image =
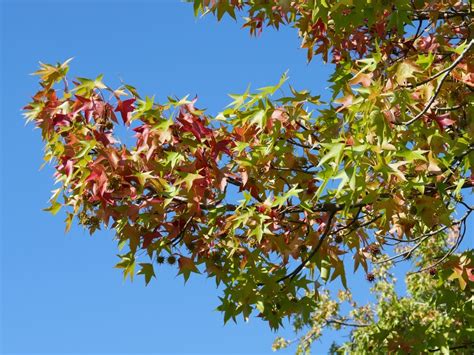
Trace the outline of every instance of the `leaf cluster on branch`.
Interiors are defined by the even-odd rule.
[[[267,27],[294,26],[311,61],[315,54],[335,65],[331,80],[331,98],[327,102],[307,90],[292,89],[290,96],[278,97],[277,92],[287,81],[285,74],[278,84],[232,96],[231,104],[215,117],[198,108],[196,100],[170,98],[164,104],[142,96],[130,84],[111,89],[102,79],[67,78],[69,63],[42,64],[38,72],[41,88],[26,107],[26,117],[41,129],[45,147],[45,160],[55,164],[55,179],[61,186],[54,191],[49,210],[55,214],[62,206],[67,208],[66,226],[68,230],[74,218],[92,233],[103,226],[115,229],[120,252],[117,268],[123,269],[124,276],[143,275],[147,284],[164,261],[175,265],[186,281],[192,273],[204,273],[224,286],[219,306],[225,321],[255,314],[276,329],[288,318],[298,331],[310,329],[299,341],[298,352],[308,351],[324,327],[353,327],[351,341],[343,346],[349,351],[423,351],[472,346],[472,316],[465,315],[472,302],[474,256],[471,250],[460,252],[459,247],[466,234],[467,221],[474,208],[465,199],[474,187],[473,49],[471,5],[466,1],[374,0],[193,0],[196,14],[214,14],[219,18],[246,13],[244,26],[257,35]],[[379,300],[373,305],[359,305],[351,298],[347,267],[355,272],[361,267]],[[397,297],[389,267],[407,259],[415,268],[407,277],[409,296]],[[134,145],[122,144],[115,129],[122,123],[134,131]],[[345,290],[336,298],[321,284],[339,280]],[[278,338],[274,348],[285,347],[292,342]],[[342,302],[349,302],[352,312],[343,315]]]

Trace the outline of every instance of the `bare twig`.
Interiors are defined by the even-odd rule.
[[[331,323],[338,324],[345,326],[356,327],[368,327],[369,325],[370,324],[356,323],[352,323],[341,320],[335,319],[329,319],[331,320],[326,320],[326,323],[331,324]]]

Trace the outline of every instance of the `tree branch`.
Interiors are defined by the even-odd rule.
[[[388,259],[379,260],[372,262],[375,264],[379,264],[391,261],[401,257],[408,259],[417,248],[426,240],[430,237],[437,234],[442,232],[447,229],[453,226],[461,224],[468,218],[472,210],[468,210],[461,219],[453,221],[452,225],[442,227],[434,231],[428,232],[423,234],[422,236],[411,241],[410,242],[418,241],[419,242],[407,251],[398,254],[388,258]]]
[[[280,282],[290,278],[290,280],[297,276],[297,275],[315,255],[318,251],[322,245],[322,244],[328,235],[331,228],[333,218],[337,212],[337,210],[333,210],[329,212],[329,215],[328,220],[324,231],[316,246],[312,251],[309,256],[305,259],[303,261],[297,268],[290,273],[276,281]]]
[[[474,342],[469,342],[471,343],[468,343],[451,347],[449,347],[449,350],[453,350],[465,348],[472,348],[474,344]],[[428,349],[429,352],[436,352],[442,350],[439,348],[435,348],[437,349]]]
[[[367,327],[370,325],[368,324],[355,323],[351,323],[336,319],[329,319],[331,320],[326,320],[326,323],[331,324],[331,323],[338,324],[345,326],[356,327]]]
[[[472,39],[461,54],[459,56],[449,67],[433,76],[425,81],[426,82],[430,81],[442,75],[442,77],[437,86],[434,93],[430,99],[421,112],[411,119],[409,121],[395,124],[399,125],[404,125],[409,126],[420,118],[427,113],[433,103],[436,99],[440,92],[442,86],[444,82],[450,73],[460,62],[472,47],[474,44],[474,39]],[[422,81],[419,85],[422,85]]]

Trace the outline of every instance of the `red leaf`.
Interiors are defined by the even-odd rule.
[[[212,155],[215,160],[218,156],[220,152],[226,153],[227,155],[231,156],[232,154],[228,147],[228,145],[233,145],[233,142],[229,139],[224,139],[217,142],[215,141],[214,136],[211,142],[212,154]]]
[[[474,268],[466,268],[466,272],[468,276],[468,279],[472,282],[474,282]]]
[[[131,113],[135,108],[134,103],[136,99],[132,98],[124,101],[119,101],[115,110],[115,112],[120,112],[122,117],[122,119],[125,125],[129,125],[129,121],[131,117]]]
[[[68,160],[65,165],[65,171],[67,176],[70,177],[72,175],[73,169],[73,162],[72,160]]]
[[[74,96],[78,99],[75,103],[74,108],[75,106],[74,115],[80,111],[83,111],[86,122],[89,122],[91,116],[94,111],[95,107],[94,102],[90,99],[83,97],[79,95]]]
[[[108,146],[110,144],[116,143],[116,141],[113,137],[112,133],[110,132],[100,132],[95,130],[94,129],[93,134],[96,140],[101,142],[104,146]]]
[[[442,131],[444,131],[445,128],[453,125],[453,124],[457,122],[449,118],[450,117],[450,113],[447,113],[447,114],[436,116],[434,118],[437,123]]]
[[[191,132],[196,138],[200,143],[202,138],[208,136],[212,136],[212,132],[209,128],[205,127],[202,121],[199,117],[189,113],[187,113],[182,109],[180,113],[177,117],[176,120],[182,124],[181,130]]]
[[[69,115],[63,114],[55,114],[53,118],[53,125],[56,126],[70,126],[71,124],[71,119]]]
[[[142,248],[145,249],[150,245],[155,238],[157,238],[161,237],[161,234],[158,232],[154,232],[150,233],[146,233],[143,237],[143,241]]]

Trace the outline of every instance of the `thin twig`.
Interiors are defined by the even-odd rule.
[[[331,320],[326,320],[326,323],[331,324],[331,323],[338,324],[346,326],[357,327],[367,327],[370,325],[368,324],[355,323],[351,323],[336,319],[329,319]]]
[[[421,112],[407,122],[397,123],[399,125],[406,125],[406,126],[410,125],[427,113],[433,103],[436,99],[441,90],[441,88],[444,82],[449,75],[452,70],[457,66],[474,44],[474,39],[472,39],[463,51],[459,56],[449,67],[433,76],[427,81],[429,81],[434,79],[441,75],[442,75],[441,79],[438,84],[432,96]]]
[[[429,232],[425,233],[420,237],[410,241],[412,242],[420,240],[417,244],[410,248],[410,250],[403,252],[386,259],[376,261],[372,262],[375,264],[379,264],[391,261],[401,257],[407,260],[418,247],[426,240],[430,237],[439,233],[453,226],[463,223],[469,216],[472,211],[467,211],[461,219],[453,221],[452,225],[447,225],[440,228],[434,231]]]
[[[329,214],[328,220],[323,233],[316,246],[312,251],[308,257],[302,261],[302,262],[295,270],[276,281],[280,282],[290,278],[290,280],[294,279],[297,275],[315,255],[318,251],[322,245],[324,241],[329,234],[329,232],[331,228],[333,218],[337,212],[337,210],[332,210]]]
[[[178,234],[171,242],[173,247],[174,247],[183,239],[186,232],[187,228],[192,220],[194,216],[190,216],[186,222],[182,229]]]
[[[463,219],[462,223],[463,231],[459,233],[455,243],[453,245],[443,257],[436,262],[428,266],[414,272],[411,272],[407,274],[409,275],[419,273],[435,268],[439,265],[443,263],[449,256],[453,254],[454,251],[458,248],[464,237],[467,229],[466,223],[466,219],[472,211],[469,211]]]
[[[449,350],[453,350],[465,348],[470,348],[474,346],[474,342],[469,342],[471,343],[468,343],[451,347],[449,347]],[[429,352],[436,352],[441,351],[440,347],[435,349],[428,349]]]

